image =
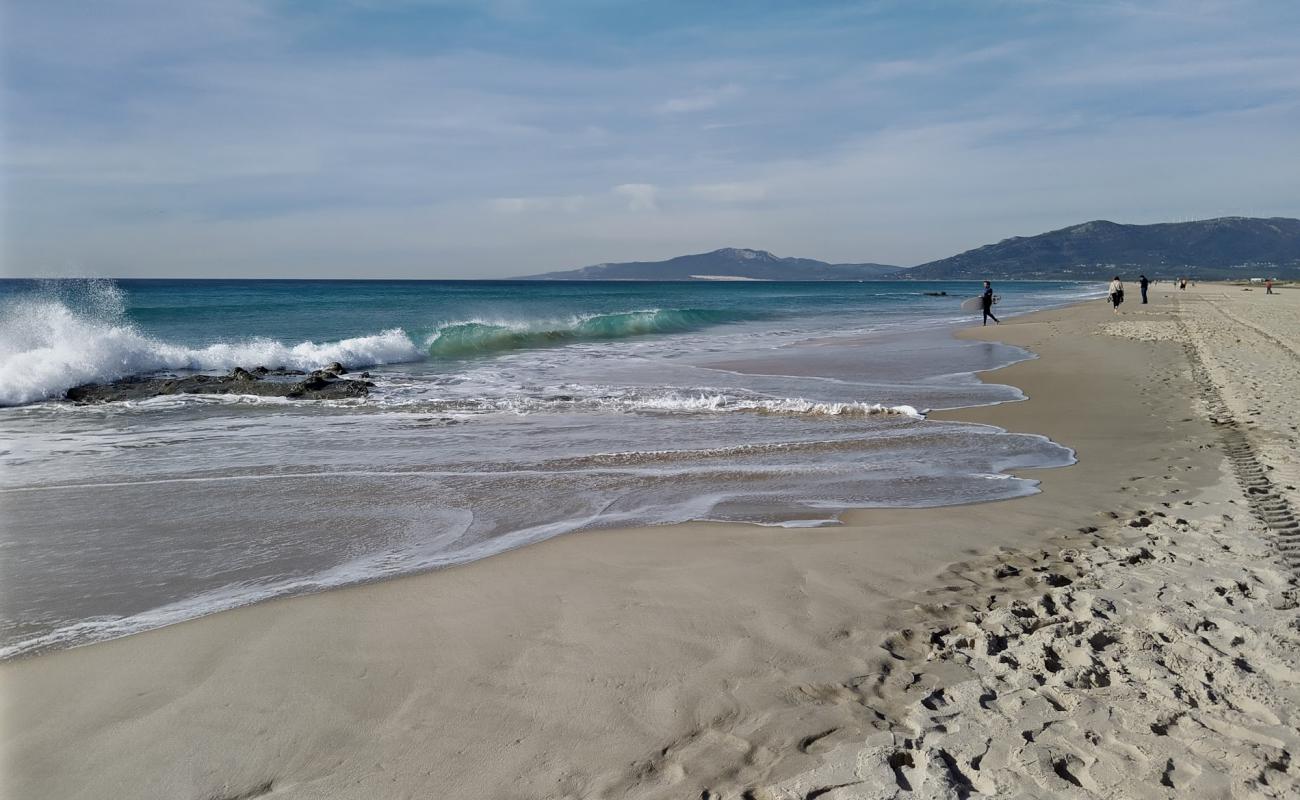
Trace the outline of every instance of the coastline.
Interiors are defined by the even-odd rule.
[[[964,566],[1003,551],[1032,549],[1108,519],[1125,519],[1171,493],[1193,499],[1225,485],[1214,426],[1193,408],[1197,391],[1180,343],[1093,335],[1112,318],[1102,302],[1091,301],[960,334],[1025,346],[1040,357],[997,370],[997,380],[1023,389],[1029,400],[934,414],[1044,435],[1077,451],[1077,465],[1025,473],[1042,484],[1038,495],[971,506],[851,511],[838,528],[790,529],[712,523],[572,534],[443,571],[260,604],[113,641],[0,664],[6,794],[14,796],[105,796],[224,798],[438,794],[475,797],[738,796],[745,787],[794,785],[893,723],[879,715],[904,717],[905,694],[866,704],[845,679],[878,672],[881,641],[916,615],[917,604],[958,582],[976,583]],[[1171,312],[1158,293],[1153,313]],[[943,682],[938,668],[920,683]]]

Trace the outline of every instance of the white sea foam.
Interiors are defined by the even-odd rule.
[[[315,369],[337,360],[352,368],[422,359],[421,352],[400,328],[373,335],[322,343],[308,341],[291,345],[259,338],[213,344],[202,348],[190,348],[161,341],[144,334],[126,320],[119,307],[115,307],[111,289],[107,289],[89,308],[73,308],[60,297],[28,297],[12,300],[0,309],[0,405],[19,405],[59,396],[69,388],[89,382],[101,382],[166,370],[223,370],[238,366],[281,366],[298,369]]]
[[[890,406],[877,403],[855,402],[821,402],[798,398],[757,399],[736,397],[729,394],[670,394],[632,399],[624,402],[632,410],[642,410],[724,412],[736,411],[758,413],[842,417],[854,417],[884,415],[900,415],[920,419],[924,415],[914,407],[909,405]]]
[[[391,396],[380,400],[385,407],[397,411],[462,414],[506,413],[523,414],[574,411],[651,412],[691,414],[708,413],[743,413],[797,416],[842,417],[902,416],[924,420],[924,412],[910,405],[890,405],[866,402],[825,402],[799,398],[773,398],[724,392],[668,390],[651,392],[643,389],[607,391],[597,387],[570,387],[562,394],[551,396],[531,396],[471,397],[437,400]]]

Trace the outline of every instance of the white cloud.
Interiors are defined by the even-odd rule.
[[[698,184],[690,187],[690,192],[707,200],[720,203],[746,203],[759,201],[765,199],[768,195],[767,187],[763,184],[758,182],[728,182],[726,183]]]
[[[613,189],[614,193],[626,199],[627,203],[627,209],[634,212],[649,211],[657,211],[659,190],[656,185],[644,183],[629,183],[617,185]]]
[[[490,204],[495,211],[507,214],[521,214],[535,212],[550,212],[557,211],[565,213],[575,213],[582,210],[588,204],[588,198],[580,195],[570,196],[538,197],[510,197],[493,199]]]
[[[662,102],[654,108],[656,112],[664,114],[678,114],[703,111],[714,109],[725,101],[739,96],[742,92],[741,87],[735,84],[727,84],[717,88],[695,92],[687,95],[671,98]]]

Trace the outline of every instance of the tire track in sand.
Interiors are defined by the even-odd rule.
[[[1292,569],[1300,573],[1300,524],[1294,509],[1268,475],[1271,468],[1261,461],[1247,433],[1234,417],[1205,364],[1184,321],[1180,319],[1177,324],[1195,384],[1200,390],[1210,421],[1218,433],[1222,446],[1253,515],[1269,529],[1282,559]],[[1294,351],[1279,343],[1291,355],[1296,356]],[[1277,341],[1261,331],[1270,341]],[[1220,311],[1230,319],[1231,315]]]

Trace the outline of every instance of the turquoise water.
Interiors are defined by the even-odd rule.
[[[952,327],[972,320],[958,305],[979,290],[975,283],[632,283],[295,281],[0,281],[0,500],[5,508],[1,657],[101,640],[256,601],[445,566],[578,529],[719,518],[791,526],[831,524],[843,508],[978,502],[1034,492],[1036,483],[1007,471],[1069,463],[1071,452],[1043,438],[924,418],[927,410],[1020,399],[1018,389],[978,381],[973,374],[1031,356],[1013,347],[952,339]],[[187,396],[78,407],[59,399],[71,386],[153,373],[224,372],[235,366],[316,368],[333,361],[370,372],[377,386],[367,399],[315,403],[235,396]],[[1094,286],[1068,283],[1000,284],[1000,317],[1096,294]]]

